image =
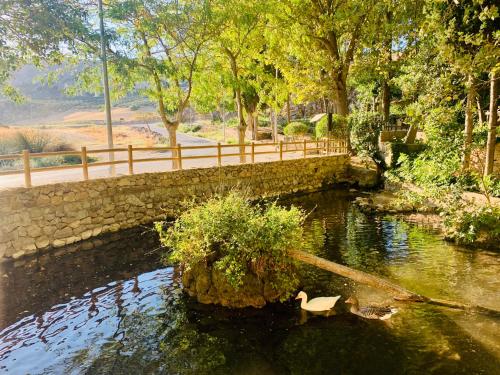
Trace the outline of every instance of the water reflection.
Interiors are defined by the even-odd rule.
[[[143,237],[135,243],[136,233],[129,238],[94,250],[39,260],[18,268],[4,266],[3,297],[7,304],[2,319],[3,330],[0,334],[0,372],[10,374],[66,373],[107,374],[374,374],[496,374],[499,367],[498,319],[424,305],[400,305],[401,311],[388,323],[364,320],[348,313],[342,303],[337,304],[335,317],[310,317],[304,320],[295,301],[269,306],[263,309],[233,310],[199,304],[182,294],[178,270],[160,266],[155,237]],[[392,219],[365,216],[351,207],[346,193],[331,192],[300,197],[296,200],[311,212],[307,222],[308,250],[327,258],[380,274],[417,291],[439,297],[447,296],[500,308],[498,276],[500,263],[496,254],[481,251],[471,252],[443,243],[436,235]],[[356,293],[362,301],[384,300],[388,296],[324,271],[304,265],[302,287],[312,296]]]

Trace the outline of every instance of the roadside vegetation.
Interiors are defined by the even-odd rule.
[[[33,153],[71,151],[75,151],[74,147],[55,137],[46,132],[39,130],[27,129],[29,130],[19,130],[6,135],[7,132],[3,131],[4,134],[0,140],[0,154],[18,154],[25,150]],[[32,166],[36,168],[39,167],[46,167],[62,165],[81,164],[81,157],[77,155],[63,155],[37,158],[32,159]],[[2,160],[0,163],[0,169],[18,169],[22,168],[22,161],[18,160]],[[89,158],[89,162],[95,159]]]

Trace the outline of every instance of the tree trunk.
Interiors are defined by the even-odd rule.
[[[469,75],[468,80],[467,94],[465,116],[464,143],[463,147],[462,170],[466,171],[470,169],[470,163],[472,142],[473,126],[473,104],[475,97],[473,77]]]
[[[176,133],[179,123],[170,121],[167,117],[162,97],[158,98],[158,106],[160,117],[164,126],[167,131],[169,138],[169,147],[177,147]],[[178,160],[172,160],[172,169],[178,169]],[[171,153],[172,157],[175,158],[177,157],[177,150],[172,150]]]
[[[303,251],[296,250],[289,253],[290,256],[295,259],[312,265],[351,279],[360,283],[381,289],[395,296],[401,300],[425,301],[426,298],[405,289],[388,281],[361,271],[356,270],[327,260],[308,253]]]
[[[245,163],[246,159],[245,152],[245,148],[244,144],[245,140],[246,124],[244,119],[243,110],[243,104],[241,90],[239,86],[239,77],[237,64],[236,59],[229,49],[225,48],[225,52],[229,58],[232,72],[234,78],[236,82],[235,94],[236,100],[237,112],[239,121],[238,128],[238,139],[240,158],[240,163]]]
[[[346,121],[349,114],[348,102],[348,98],[346,85],[342,82],[337,82],[335,92],[336,95],[333,99],[333,104],[336,109],[336,113],[346,118]],[[347,148],[348,152],[352,153],[352,149],[350,137],[350,132],[346,125],[345,134],[346,138]]]
[[[496,71],[492,71],[490,78],[490,106],[489,110],[490,114],[489,119],[489,128],[486,149],[486,157],[484,175],[489,175],[493,173],[495,150],[496,144],[497,130],[496,132],[498,117],[498,79]]]
[[[404,139],[404,143],[407,144],[411,144],[415,143],[417,133],[418,129],[416,125],[412,124],[408,130],[408,131]]]
[[[272,137],[273,143],[276,143],[277,141],[277,113],[272,107],[270,110],[270,115],[272,131]]]
[[[239,148],[240,158],[240,163],[245,163],[246,159],[245,152],[245,148],[244,144],[245,142],[246,124],[243,115],[243,110],[241,101],[241,95],[238,96],[240,96],[237,100],[237,106],[239,122],[238,129],[238,144],[240,144]]]
[[[258,140],[258,129],[259,125],[258,120],[258,111],[254,112],[253,123],[255,138],[254,140]]]
[[[288,93],[287,100],[287,123],[288,125],[291,121],[291,97],[290,93]]]
[[[477,106],[478,118],[480,125],[483,125],[486,121],[486,119],[484,111],[482,107],[479,93],[476,93],[476,102]]]
[[[383,120],[385,124],[389,124],[390,106],[390,89],[388,83],[386,79],[383,80],[382,89],[382,108]]]
[[[168,132],[169,138],[169,146],[172,147],[177,147],[177,143],[176,132],[178,127],[178,123],[170,123],[170,124],[166,126]],[[178,160],[172,160],[172,169],[178,169],[179,165]],[[178,154],[177,149],[175,149],[171,151],[172,158],[177,158]]]
[[[256,136],[254,122],[254,117],[252,113],[248,111],[247,112],[247,127],[249,127],[251,131],[251,138],[252,140],[256,140]]]
[[[383,119],[385,124],[389,124],[390,106],[390,101],[391,99],[390,94],[390,90],[389,81],[391,77],[390,71],[392,59],[392,36],[390,32],[386,32],[386,37],[384,41],[384,51],[387,68],[386,76],[384,77],[382,85],[382,109]],[[385,15],[387,24],[390,24],[392,19],[392,12],[387,11]]]

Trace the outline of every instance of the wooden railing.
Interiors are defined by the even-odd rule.
[[[385,131],[406,131],[408,130],[410,126],[408,124],[402,123],[400,124],[385,124],[382,126],[382,130]]]
[[[274,154],[280,157],[276,160],[283,160],[285,153],[298,153],[298,157],[306,158],[309,154],[322,155],[329,155],[335,153],[347,153],[347,145],[345,141],[323,139],[315,141],[307,140],[292,142],[264,143],[238,144],[225,144],[194,146],[183,146],[179,144],[175,147],[134,147],[130,145],[126,148],[120,148],[89,150],[83,146],[80,151],[70,151],[31,153],[26,149],[20,154],[0,155],[0,162],[22,160],[22,168],[0,171],[0,176],[24,174],[24,183],[27,188],[32,186],[31,177],[33,173],[77,169],[81,169],[83,180],[89,180],[89,168],[103,166],[112,166],[120,164],[128,164],[128,174],[134,174],[134,165],[137,163],[163,161],[172,161],[175,169],[183,169],[183,161],[195,159],[217,159],[217,166],[222,166],[224,157],[240,157],[240,163],[247,163],[246,156],[250,156],[250,163],[254,163],[257,155]],[[81,164],[75,164],[32,168],[32,159],[49,157],[66,156],[80,156]],[[127,159],[108,161],[89,162],[89,157],[93,155],[115,153],[127,153]],[[159,157],[159,156],[140,158],[135,157],[134,152],[158,152],[171,151],[171,156]],[[212,154],[186,155],[185,151],[192,150],[211,150],[217,150]],[[237,148],[239,152],[223,153],[227,148]],[[258,151],[263,146],[272,146],[272,150]]]

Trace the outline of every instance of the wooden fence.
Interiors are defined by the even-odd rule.
[[[400,124],[383,124],[382,126],[382,130],[385,131],[406,131],[408,130],[410,126],[408,124],[402,123],[398,123]]]
[[[217,159],[217,166],[222,166],[224,157],[240,157],[240,163],[254,163],[257,155],[272,154],[277,155],[277,160],[283,160],[284,153],[298,153],[298,157],[305,158],[309,155],[329,155],[335,153],[347,153],[347,145],[345,141],[323,139],[314,141],[308,140],[291,142],[267,143],[235,144],[225,144],[194,146],[183,146],[179,144],[175,147],[134,147],[130,145],[126,148],[120,148],[89,150],[83,146],[80,151],[70,151],[31,153],[26,149],[20,154],[0,155],[0,162],[22,160],[22,168],[0,171],[0,176],[24,174],[25,186],[32,187],[31,179],[32,173],[38,173],[74,169],[81,169],[83,180],[89,180],[89,168],[101,166],[112,166],[120,164],[128,164],[128,174],[134,174],[134,167],[135,163],[166,161],[172,161],[173,169],[183,169],[183,161],[194,159]],[[78,156],[82,159],[80,164],[62,165],[33,168],[32,159],[50,157],[63,157],[65,156]],[[146,152],[162,152],[170,151],[171,156],[139,158],[134,156],[134,152]],[[107,154],[113,155],[108,161],[89,162],[89,156]],[[213,154],[186,155],[186,150],[216,150]],[[120,160],[114,160],[114,154],[127,152],[127,158]],[[264,146],[272,146],[271,150],[259,151]],[[223,152],[229,148],[237,148],[238,152],[231,150],[227,153]],[[245,157],[250,156],[250,161]]]

